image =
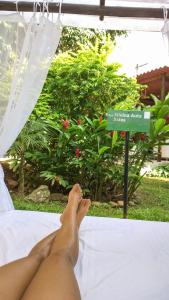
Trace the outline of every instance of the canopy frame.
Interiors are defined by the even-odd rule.
[[[163,8],[138,7],[110,6],[105,6],[105,0],[100,0],[100,5],[73,4],[63,3],[62,6],[62,13],[66,14],[89,15],[98,16],[102,21],[106,16],[111,17],[134,18],[138,18],[159,19],[164,19],[164,15]],[[0,1],[0,11],[13,11],[32,12],[33,10],[34,2],[20,1],[17,2],[17,7],[15,2],[11,1]],[[49,13],[59,13],[59,7],[58,3],[54,2],[48,2],[48,9]],[[44,2],[38,2],[37,11],[42,11]]]

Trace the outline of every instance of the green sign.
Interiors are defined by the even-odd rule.
[[[108,120],[107,130],[127,131],[142,132],[149,132],[150,130],[150,112],[146,111],[131,111],[127,110],[123,111],[124,110],[114,110],[110,109],[107,114]]]

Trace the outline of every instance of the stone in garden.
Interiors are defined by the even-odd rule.
[[[111,206],[114,208],[118,207],[118,206],[117,202],[111,201],[110,202]]]
[[[13,189],[17,187],[18,186],[18,182],[12,179],[7,179],[6,181],[9,188],[9,189]]]
[[[35,202],[39,203],[44,202],[49,202],[50,192],[48,188],[48,186],[44,185],[42,185],[40,186],[36,189],[29,195],[26,197],[27,199],[32,201]]]
[[[124,205],[124,201],[123,200],[119,200],[118,202],[117,200],[118,207],[123,207]]]
[[[60,193],[52,193],[50,196],[50,201],[58,201],[67,202],[68,198],[69,197]]]
[[[102,206],[100,205],[102,204],[98,201],[92,201],[92,205],[98,207]]]
[[[129,206],[135,206],[135,203],[133,201],[129,201]]]

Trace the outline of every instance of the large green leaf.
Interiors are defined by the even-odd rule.
[[[103,147],[99,149],[99,155],[101,155],[105,153],[108,149],[109,149],[111,148],[107,146],[103,146]]]
[[[163,127],[162,130],[163,131],[169,131],[169,125],[167,125]]]
[[[85,117],[86,121],[93,127],[93,121],[92,123],[91,119],[86,116]]]
[[[155,104],[155,105],[159,105],[160,104],[161,106],[161,100],[158,99],[155,95],[151,94],[151,98],[154,100]]]
[[[163,105],[161,109],[159,110],[158,114],[158,118],[162,118],[166,116],[169,112],[169,105]]]
[[[164,126],[166,122],[164,119],[161,118],[157,120],[154,125],[155,127],[155,135],[157,135]]]
[[[169,92],[165,98],[164,103],[163,101],[164,105],[169,105]]]

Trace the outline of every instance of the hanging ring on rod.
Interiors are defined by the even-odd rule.
[[[42,13],[44,17],[46,11],[47,14],[47,17],[49,17],[49,0],[45,1],[46,0],[43,0],[43,6]]]
[[[43,0],[42,15],[44,18],[45,8],[45,0]]]
[[[17,0],[16,1],[16,11],[19,15],[20,12],[19,11],[18,5],[19,1]]]
[[[58,17],[60,20],[62,6],[63,2],[63,0],[60,0],[59,5],[58,3],[59,7],[59,12]]]
[[[41,11],[41,6],[39,1],[36,2],[36,8],[38,13],[38,5],[39,7],[39,11],[41,15],[42,9]]]
[[[34,1],[33,4],[33,14],[37,13],[36,12],[36,1]]]
[[[168,9],[164,6],[162,6],[163,10],[164,23],[165,21],[166,23],[168,16]]]
[[[46,8],[47,14],[47,18],[49,18],[49,0],[47,0],[46,3]]]
[[[40,2],[35,0],[33,4],[33,15],[36,16],[37,12],[40,12],[40,16],[42,12],[40,3],[38,3]],[[39,11],[38,9],[39,6]]]
[[[35,0],[34,0],[33,5],[33,16],[36,16],[37,12],[37,7],[39,2],[38,2]]]

